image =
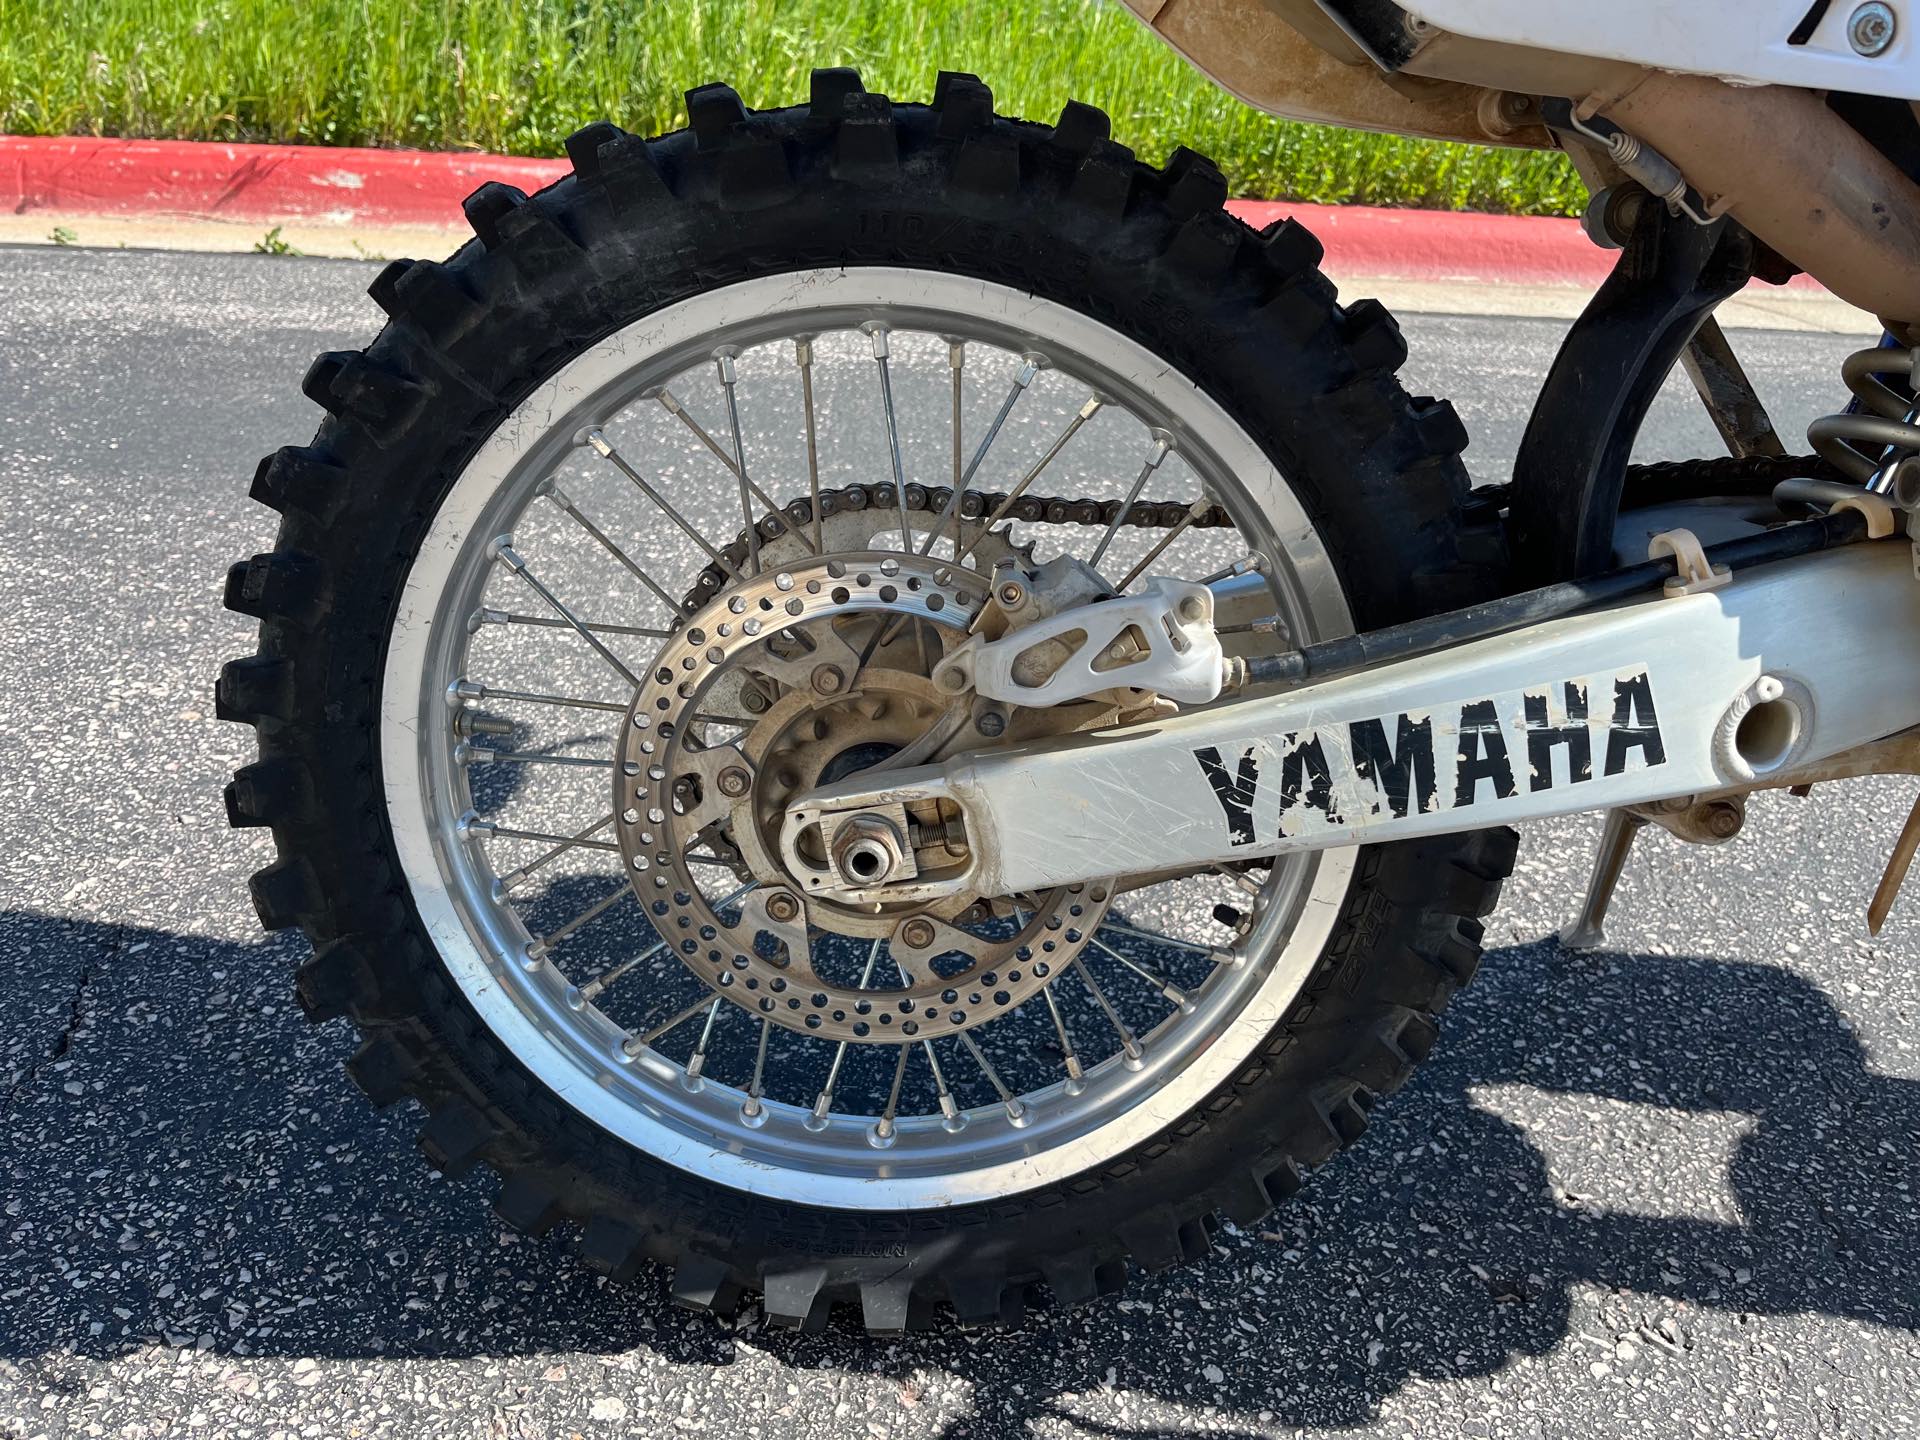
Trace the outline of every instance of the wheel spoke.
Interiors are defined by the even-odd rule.
[[[1100,932],[1110,931],[1149,943],[1166,946],[1208,956],[1217,963],[1234,958],[1217,947],[1168,935],[1142,930],[1126,922],[1109,917],[1104,919],[1099,927]]]
[[[508,763],[579,768],[612,769],[615,763],[611,758],[601,758],[547,754],[496,749],[467,742],[460,749],[456,757],[468,764]]]
[[[811,510],[812,543],[815,554],[824,554],[823,519],[820,488],[812,370],[813,352],[811,335],[795,340],[796,361],[801,377]]]
[[[716,1002],[718,997],[708,997],[704,996],[641,1035],[629,1037],[623,1044],[623,1048],[630,1057],[649,1047],[656,1041],[689,1021]]]
[[[912,554],[913,548],[908,511],[903,462],[889,368],[889,330],[885,325],[871,324],[862,327],[869,337],[874,358],[877,366],[890,459],[900,520],[903,552]]]
[[[593,634],[617,635],[649,639],[667,639],[672,632],[662,629],[605,622],[581,621],[573,622],[559,617],[531,615],[488,608],[476,611],[475,618],[479,624],[486,624],[556,629],[582,629]]]
[[[628,958],[608,967],[584,983],[579,988],[581,996],[588,1001],[594,1000],[613,984],[635,969],[668,949],[667,944],[663,939],[637,955]]]
[[[1104,407],[1105,401],[1096,395],[1088,398],[1046,452],[1021,477],[982,526],[980,534],[963,550],[956,554],[956,563],[964,560],[996,524],[1005,517],[1033,482],[1061,452],[1085,424]]]
[[[679,605],[647,572],[580,510],[576,503],[563,491],[556,486],[549,485],[546,497],[571,518],[603,549],[660,599],[670,613],[678,613]]]
[[[1072,967],[1081,977],[1088,987],[1093,997],[1115,1031],[1129,1060],[1138,1061],[1143,1055],[1142,1047],[1122,1018],[1107,997],[1088,967],[1083,964],[1080,957],[1076,956],[1072,962]]]
[[[748,544],[751,573],[758,574],[762,570],[757,519],[754,513],[752,492],[756,489],[750,481],[739,416],[736,388],[737,378],[733,353],[729,351],[716,355],[716,370],[725,395],[725,402],[733,443],[733,468],[737,476],[744,528]]]
[[[1211,506],[1205,495],[1195,502],[1177,524],[1169,528],[1150,550],[1127,574],[1115,587],[1117,592],[1123,592],[1141,575],[1189,528],[1205,515]]]
[[[494,547],[496,558],[510,569],[573,629],[634,689],[640,689],[640,681],[625,664],[594,634],[592,630],[537,577],[509,543],[497,540]]]
[[[499,882],[504,892],[523,882],[545,866],[569,851],[579,847],[591,837],[613,823],[614,815],[610,812],[592,825],[561,842],[537,858],[500,877]]]
[[[1062,1053],[1064,1067],[1068,1077],[1067,1084],[1068,1094],[1079,1093],[1084,1072],[1069,1031],[1050,984],[1041,991],[1045,1000]]]
[[[698,1079],[704,1068],[708,1046],[711,1039],[722,1003],[722,997],[716,995],[709,1006],[706,1018],[686,1067],[686,1076],[689,1081]]]
[[[964,473],[954,484],[947,505],[926,539],[920,553],[924,555],[930,554],[937,539],[950,522],[956,524],[953,536],[954,559],[957,564],[962,558],[957,520],[963,497],[1005,422],[1020,399],[1039,372],[1040,362],[1030,358],[1024,358],[995,417],[976,450]]]
[[[581,709],[617,713],[624,713],[630,707],[626,703],[601,701],[492,687],[462,679],[453,688],[462,699],[529,703],[538,705]]]
[[[824,1121],[830,1111],[832,1097],[850,1042],[843,1040],[837,1044],[827,1077],[812,1109],[812,1117],[817,1122]],[[859,983],[861,989],[868,988],[881,949],[885,942],[884,937],[875,940],[870,948]]]
[[[742,1109],[743,1116],[750,1117],[758,1116],[762,1109],[763,1080],[771,1026],[770,1021],[762,1016],[760,1026],[755,1062],[747,1093],[748,1098]]]
[[[620,846],[614,841],[565,836],[553,833],[509,827],[485,820],[476,820],[469,827],[470,831],[493,838],[545,842],[566,848],[579,848],[613,852],[617,852]]]
[[[1092,946],[1118,962],[1154,988],[1164,998],[1181,1010],[1187,1009],[1189,1003],[1186,995],[1180,988],[1101,941],[1096,937],[1091,942]]]
[[[1026,1114],[1024,1106],[1009,1090],[971,1033],[967,1031],[961,1031],[958,1036],[964,1047],[971,1055],[995,1091],[1009,1118],[1017,1123],[1025,1119]]]
[[[718,550],[613,447],[599,427],[591,427],[582,434],[587,444],[618,470],[678,528],[697,544],[712,560],[737,582],[743,578],[740,571]]]
[[[789,525],[776,502],[752,480],[743,467],[712,436],[669,390],[663,390],[659,397],[661,405],[690,430],[737,480],[746,489],[741,501],[751,548],[757,555],[758,536],[748,495],[758,499],[780,522],[783,529]],[[729,400],[730,418],[737,424],[737,407]],[[727,391],[730,398],[734,392],[729,384]]]
[[[1087,562],[1090,568],[1097,569],[1101,559],[1117,534],[1149,479],[1157,470],[1172,447],[1170,438],[1164,434],[1156,435],[1155,446],[1127,492],[1119,509]]]
[[[618,888],[545,935],[536,938],[529,947],[530,958],[543,958],[560,943],[609,910],[621,900],[635,895],[633,889],[623,881]]]
[[[902,1044],[899,1049],[889,1091],[882,1113],[872,1130],[873,1141],[883,1145],[891,1142],[894,1133],[897,1110],[908,1060],[912,1051],[911,1046]]]

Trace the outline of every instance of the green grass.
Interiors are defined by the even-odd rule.
[[[113,135],[491,150],[550,156],[581,123],[605,117],[646,133],[683,125],[682,91],[712,79],[729,79],[752,107],[802,101],[811,67],[857,65],[869,87],[906,99],[927,99],[939,68],[977,71],[993,88],[1002,112],[1050,120],[1070,95],[1102,106],[1113,116],[1116,136],[1155,162],[1181,142],[1214,156],[1240,193],[1316,201],[1415,205],[1537,213],[1576,213],[1585,191],[1560,156],[1413,141],[1274,121],[1207,84],[1112,0],[1028,0],[1009,6],[951,0],[353,0],[0,0],[0,133]]]

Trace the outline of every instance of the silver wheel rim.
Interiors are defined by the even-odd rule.
[[[1143,890],[1078,969],[1082,1010],[1110,1021],[1105,1033],[1061,1025],[1051,984],[1009,1016],[945,1041],[916,1065],[940,1103],[840,1110],[810,1105],[819,1071],[781,1091],[766,1074],[768,1043],[749,1072],[692,1063],[728,1022],[753,1020],[680,969],[684,990],[650,978],[653,1024],[614,1016],[608,975],[650,977],[638,944],[590,976],[571,964],[564,942],[637,909],[616,853],[602,871],[617,887],[571,929],[532,929],[500,884],[554,844],[519,836],[586,840],[560,847],[568,863],[608,857],[587,813],[570,826],[475,819],[475,753],[496,753],[494,736],[458,731],[456,719],[474,714],[471,671],[480,637],[529,634],[600,664],[616,646],[659,647],[569,603],[560,550],[523,544],[515,554],[553,605],[534,607],[544,628],[474,618],[492,607],[489,585],[528,579],[503,566],[495,541],[515,535],[564,464],[608,460],[582,440],[593,429],[632,466],[618,429],[638,410],[654,413],[662,385],[685,391],[688,371],[710,373],[716,350],[741,366],[737,402],[749,408],[754,361],[801,336],[859,336],[859,326],[884,324],[895,337],[892,386],[903,391],[915,335],[980,355],[980,391],[999,391],[1023,354],[1044,358],[1047,377],[1106,399],[1108,412],[1171,436],[1191,489],[1201,485],[1235,517],[1240,546],[1268,556],[1275,610],[1295,640],[1345,634],[1352,627],[1330,561],[1288,486],[1250,437],[1213,401],[1159,358],[1086,315],[993,283],[892,267],[818,271],[742,282],[689,299],[620,330],[545,381],[483,443],[446,495],[410,570],[398,606],[383,678],[380,757],[395,849],[422,921],[454,981],[495,1038],[565,1103],[643,1153],[722,1185],[780,1200],[847,1209],[926,1209],[987,1200],[1059,1181],[1111,1160],[1179,1118],[1243,1066],[1283,1018],[1337,923],[1353,869],[1350,849],[1291,858],[1242,895],[1246,882],[1211,876],[1212,894],[1247,915],[1244,933],[1193,928],[1191,896],[1169,909]],[[988,1046],[995,1027],[1036,1009],[1079,1075],[1019,1088]],[[1168,986],[1176,960],[1205,968],[1155,1024],[1127,1024],[1119,992]],[[592,772],[604,783],[612,762],[583,749],[495,763],[521,772]],[[689,539],[679,568],[659,578],[670,596],[709,561]],[[717,398],[700,419],[731,454],[725,412]],[[835,1046],[794,1033],[831,1075]],[[783,503],[806,490],[786,467],[772,497]],[[702,484],[739,479],[710,454]],[[748,475],[758,480],[755,434],[742,432]],[[673,628],[663,617],[628,626],[637,631]],[[818,442],[836,443],[823,405]]]

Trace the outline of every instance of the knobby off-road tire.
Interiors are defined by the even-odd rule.
[[[302,387],[328,413],[311,445],[281,449],[259,465],[251,495],[282,515],[276,549],[233,567],[225,603],[261,621],[258,653],[228,663],[217,682],[218,715],[256,728],[261,758],[239,770],[225,797],[234,826],[271,826],[280,858],[252,877],[252,899],[268,929],[301,928],[316,948],[297,975],[299,1001],[316,1022],[345,1016],[364,1036],[348,1070],[376,1105],[420,1102],[420,1148],[441,1172],[496,1171],[498,1216],[528,1233],[575,1226],[588,1264],[621,1280],[662,1264],[678,1302],[724,1316],[759,1291],[771,1323],[819,1327],[834,1303],[857,1303],[875,1332],[920,1325],[945,1302],[964,1324],[1012,1322],[1033,1297],[1075,1304],[1121,1289],[1131,1264],[1155,1270],[1207,1254],[1217,1215],[1252,1223],[1364,1130],[1376,1098],[1400,1086],[1436,1040],[1436,1017],[1477,966],[1482,926],[1514,857],[1508,830],[1365,848],[1332,939],[1282,1024],[1227,1083],[1144,1145],[1069,1180],[980,1204],[905,1213],[821,1209],[754,1198],[669,1166],[610,1137],[537,1082],[482,1024],[440,962],[399,871],[381,791],[378,690],[398,591],[439,502],[474,451],[529,390],[598,338],[691,294],[767,273],[876,263],[959,273],[1019,288],[1084,312],[1157,353],[1222,405],[1287,476],[1333,557],[1356,624],[1374,627],[1485,597],[1505,575],[1498,517],[1468,497],[1462,427],[1448,404],[1408,397],[1394,378],[1406,346],[1377,302],[1338,305],[1314,238],[1290,220],[1256,233],[1225,213],[1221,173],[1186,149],[1155,170],[1109,139],[1106,116],[1074,102],[1051,127],[997,118],[987,88],[971,76],[942,75],[931,106],[889,104],[845,71],[817,72],[808,106],[750,114],[724,85],[689,93],[690,129],[652,141],[594,124],[569,140],[573,174],[534,196],[488,183],[464,205],[477,237],[446,263],[395,261],[369,291],[391,320],[366,351],[322,354]]]

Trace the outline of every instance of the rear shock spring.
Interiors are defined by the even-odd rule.
[[[1920,485],[1915,456],[1920,456],[1920,402],[1913,395],[1916,374],[1920,372],[1920,351],[1884,346],[1860,350],[1845,357],[1841,376],[1857,402],[1848,412],[1817,418],[1808,428],[1808,439],[1815,450],[1851,480],[1876,493],[1890,492],[1906,470],[1904,488]],[[1907,391],[1903,394],[1880,377],[1897,377]]]

